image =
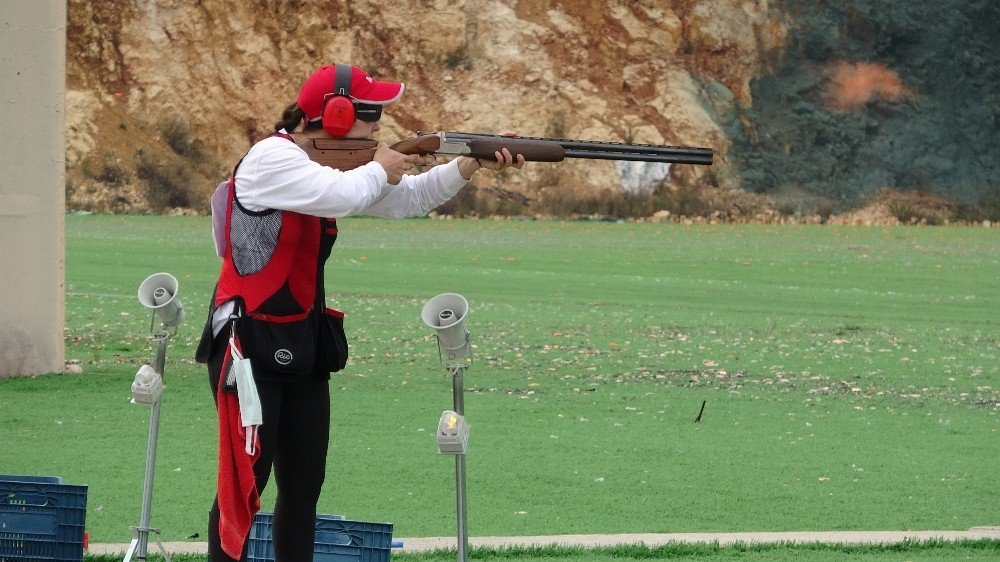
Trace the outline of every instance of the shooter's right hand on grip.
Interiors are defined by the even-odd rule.
[[[414,164],[419,164],[424,163],[424,159],[417,155],[405,155],[392,149],[384,142],[380,142],[377,146],[373,160],[381,165],[387,174],[387,182],[394,185],[400,182],[404,173]]]

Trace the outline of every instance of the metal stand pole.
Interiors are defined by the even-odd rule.
[[[140,522],[139,527],[132,527],[133,538],[123,562],[130,562],[134,555],[136,560],[147,560],[148,537],[150,531],[156,534],[155,540],[166,562],[170,562],[170,558],[159,539],[159,529],[149,528],[152,497],[153,480],[158,433],[161,394],[152,405],[148,441],[145,475]],[[169,334],[161,333],[153,336],[157,341],[157,353],[153,369],[162,377],[164,371],[166,350]]]
[[[468,550],[468,537],[466,491],[466,465],[465,454],[455,454],[456,498],[457,532],[457,562],[467,562]],[[464,416],[464,385],[463,381],[466,365],[449,366],[453,384],[453,411],[461,416]]]

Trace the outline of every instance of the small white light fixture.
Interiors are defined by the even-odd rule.
[[[447,410],[443,412],[439,422],[436,436],[437,440],[438,450],[440,454],[457,454],[462,455],[466,454],[470,433],[471,427],[463,415],[458,414],[453,411]]]
[[[149,364],[144,364],[138,370],[131,388],[133,402],[151,405],[155,403],[158,399],[163,390],[162,378]]]

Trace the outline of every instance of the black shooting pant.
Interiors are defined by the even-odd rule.
[[[330,413],[329,382],[326,373],[313,373],[287,382],[260,379],[255,376],[262,409],[263,423],[259,429],[260,455],[254,465],[257,490],[262,492],[268,481],[273,466],[277,492],[272,525],[272,537],[276,562],[295,562],[313,560],[316,506],[324,479],[329,437]],[[229,562],[234,560],[221,549],[219,534],[219,508],[217,498],[210,511],[208,541],[210,562]],[[208,366],[213,395],[217,392],[221,366],[228,349],[228,326],[217,337]],[[246,544],[241,560],[246,560]]]

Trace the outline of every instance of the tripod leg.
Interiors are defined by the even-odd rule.
[[[139,543],[138,538],[134,538],[131,542],[129,549],[127,551],[123,562],[131,562],[132,558],[136,551]]]
[[[157,536],[156,541],[160,551],[164,558],[165,562],[171,562],[171,559],[165,548],[162,543],[159,539],[159,536]]]

